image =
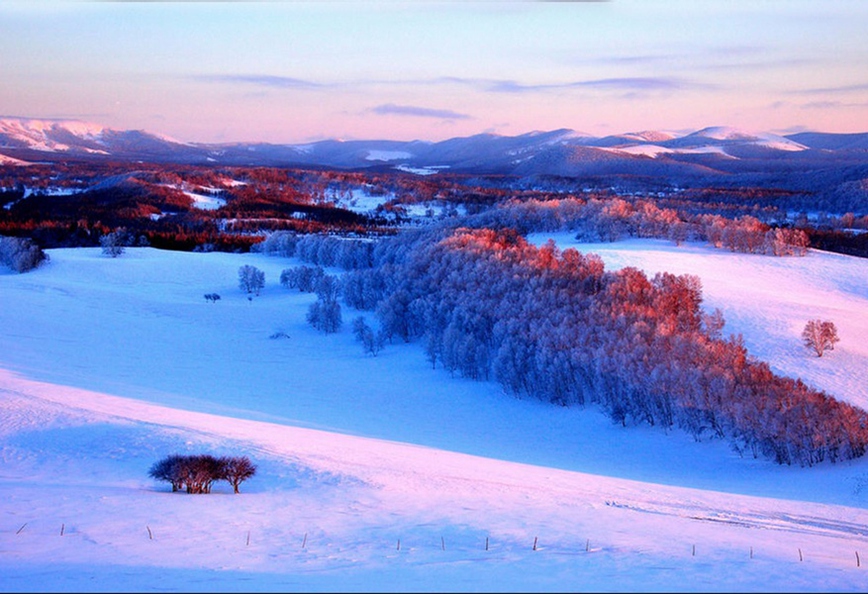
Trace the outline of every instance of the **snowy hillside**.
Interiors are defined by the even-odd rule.
[[[799,468],[739,457],[720,442],[697,442],[677,431],[614,425],[594,408],[568,409],[505,396],[496,384],[459,379],[429,365],[419,344],[390,344],[375,357],[365,354],[348,327],[357,313],[344,307],[344,329],[335,335],[320,334],[304,318],[315,297],[279,286],[280,272],[301,262],[256,254],[193,253],[131,248],[114,260],[94,248],[50,250],[50,263],[21,276],[0,270],[0,489],[0,591],[864,591],[868,550],[868,461]],[[803,258],[775,259],[657,241],[591,245],[612,268],[625,265],[699,274],[708,306],[723,309],[729,331],[743,333],[749,352],[863,407],[868,399],[862,379],[868,367],[866,261],[813,251]],[[236,496],[224,482],[208,495],[177,493],[146,475],[153,462],[170,454],[248,455],[259,469]],[[837,321],[842,342],[822,360],[808,356],[797,340],[804,317],[811,312]],[[238,288],[238,267],[253,264],[265,272],[266,289],[251,300]],[[214,291],[222,296],[216,303],[203,298]],[[572,240],[566,235],[555,237],[563,248]]]

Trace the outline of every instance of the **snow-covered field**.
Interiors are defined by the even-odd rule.
[[[868,580],[868,463],[864,460],[812,468],[780,467],[768,461],[740,458],[721,442],[698,442],[676,431],[614,425],[594,409],[565,409],[506,396],[496,384],[459,379],[429,365],[419,345],[390,344],[376,357],[366,356],[348,326],[357,313],[344,308],[344,329],[334,336],[317,333],[304,320],[312,295],[288,291],[277,283],[281,271],[300,262],[256,254],[184,253],[132,247],[116,260],[89,248],[50,250],[50,263],[28,274],[0,273],[0,591],[865,591]],[[768,258],[652,241],[576,246],[600,254],[611,268],[627,265],[701,276],[707,306],[722,308],[729,332],[742,333],[750,352],[834,395],[863,406],[868,400],[863,380],[868,364],[868,261],[812,251],[806,258]],[[177,493],[147,477],[151,464],[173,452],[249,456],[259,467],[237,496],[219,482],[209,496]],[[802,327],[811,316],[835,320],[842,341],[822,359],[809,356],[798,339]],[[247,263],[266,272],[263,294],[250,300],[237,286],[237,269]],[[555,236],[562,248],[570,245],[570,235]],[[222,300],[207,302],[203,294],[217,292]]]

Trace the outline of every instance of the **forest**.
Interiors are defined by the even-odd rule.
[[[868,444],[868,413],[796,380],[774,374],[767,363],[751,358],[738,336],[723,337],[723,313],[703,310],[700,278],[661,273],[650,278],[636,268],[608,272],[599,257],[550,244],[537,248],[524,238],[530,232],[571,231],[579,241],[616,241],[626,237],[664,238],[676,243],[703,242],[716,248],[773,257],[800,257],[812,246],[865,256],[868,215],[853,213],[790,216],[774,204],[790,194],[759,189],[615,193],[611,188],[511,189],[515,180],[440,174],[425,176],[397,172],[257,167],[206,168],[195,166],[90,163],[3,168],[0,218],[1,262],[22,273],[47,259],[41,249],[100,245],[122,236],[128,244],[178,250],[255,252],[297,258],[317,266],[343,269],[340,279],[311,270],[287,270],[281,278],[283,286],[319,293],[307,321],[327,333],[340,328],[340,298],[346,307],[376,315],[377,334],[361,318],[354,321],[354,330],[372,352],[387,341],[418,342],[431,365],[471,379],[498,381],[507,393],[538,398],[558,406],[597,406],[622,426],[641,424],[685,430],[696,439],[726,439],[738,453],[803,466],[862,457]]]

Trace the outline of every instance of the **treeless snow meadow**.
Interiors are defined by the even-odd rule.
[[[344,329],[329,336],[308,326],[305,312],[316,297],[279,286],[280,272],[301,262],[257,254],[191,253],[132,247],[115,259],[94,248],[49,250],[50,262],[27,274],[0,273],[0,588],[4,591],[824,591],[861,592],[868,587],[868,465],[865,459],[801,469],[738,456],[721,441],[697,442],[683,433],[644,426],[620,428],[594,408],[565,408],[505,395],[496,383],[468,381],[431,367],[418,344],[389,344],[375,357],[366,355],[349,328],[357,313],[343,306]],[[575,246],[569,234],[552,236],[561,246],[599,253],[610,268],[626,266],[700,276],[707,308],[721,308],[728,333],[741,333],[751,354],[841,399],[868,407],[864,378],[868,365],[868,260],[812,251],[804,258],[778,258],[730,253],[702,246],[648,240]],[[154,461],[173,454],[247,455],[259,468],[237,493],[219,481],[209,495],[179,493],[147,476]],[[820,359],[801,345],[801,329],[811,317],[834,320],[842,341]],[[265,290],[250,299],[238,287],[238,268],[247,263],[265,271]]]

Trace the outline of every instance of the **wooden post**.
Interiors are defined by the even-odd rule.
[[[153,538],[151,529],[146,525],[147,530],[149,535],[149,539],[152,540]]]
[[[798,549],[800,562],[804,561],[803,560],[803,555],[801,550],[800,548]]]
[[[753,548],[751,545],[750,550],[750,558],[753,559]]]
[[[692,547],[692,556],[695,556],[696,549],[695,544]]]
[[[534,538],[533,550],[536,551],[537,549],[538,536]]]
[[[307,532],[306,534],[305,532],[303,540],[302,547],[304,549],[306,545],[307,536]]]
[[[396,550],[400,551],[400,539],[398,539],[397,542],[397,546]]]
[[[63,536],[64,534],[64,530],[65,526],[62,522],[62,524],[60,532],[60,536]]]
[[[441,536],[441,550],[445,551],[445,542],[444,537]]]
[[[859,552],[855,550],[856,562],[857,567],[861,567]]]
[[[486,537],[485,542],[485,550],[488,551],[489,549],[489,537]]]
[[[249,546],[250,542],[250,532],[249,529],[247,533],[246,546]]]
[[[586,542],[586,546],[585,551],[588,552],[589,552],[589,539],[587,539]]]

